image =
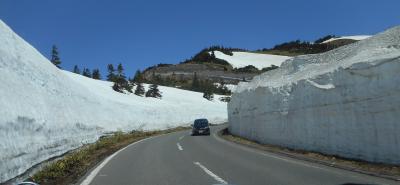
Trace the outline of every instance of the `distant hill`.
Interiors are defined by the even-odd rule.
[[[269,54],[288,56],[295,56],[307,54],[313,54],[326,52],[336,48],[356,42],[365,39],[371,36],[366,35],[346,36],[341,36],[341,37],[333,35],[327,35],[312,42],[296,40],[295,41],[291,41],[276,45],[272,48],[266,48],[254,51],[258,53]]]
[[[143,71],[144,80],[150,83],[157,83],[162,85],[178,87],[189,89],[195,75],[201,81],[209,81],[212,83],[220,82],[228,84],[236,84],[240,81],[247,81],[259,74],[266,71],[276,69],[283,62],[293,56],[321,53],[352,43],[367,37],[368,36],[355,36],[339,37],[332,35],[327,35],[312,42],[296,40],[278,44],[271,48],[265,48],[253,51],[245,49],[219,46],[213,46],[203,49],[192,57],[178,64],[160,64],[150,67]]]

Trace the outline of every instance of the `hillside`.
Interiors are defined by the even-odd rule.
[[[400,27],[395,27],[377,35],[324,53],[298,56],[283,63],[279,69],[256,76],[250,83],[239,83],[228,105],[229,132],[259,142],[300,150],[312,151],[354,159],[382,163],[400,164],[400,121],[400,74]]]
[[[243,68],[247,66],[251,65],[255,67],[260,70],[264,68],[272,66],[272,65],[279,66],[281,65],[281,63],[288,59],[292,58],[293,57],[282,56],[280,55],[262,54],[246,52],[232,52],[232,55],[228,55],[223,53],[219,51],[213,51],[214,54],[216,58],[221,59],[226,61],[234,68]]]
[[[226,121],[226,103],[218,101],[218,95],[213,102],[204,99],[200,93],[167,87],[159,87],[163,95],[162,99],[140,97],[132,94],[124,94],[113,91],[111,82],[99,81],[58,69],[34,48],[16,34],[4,23],[0,19],[0,103],[1,107],[0,112],[0,183],[23,172],[34,165],[52,157],[94,141],[98,139],[102,134],[115,131],[146,130],[162,129],[179,126],[188,125],[196,118],[206,117],[213,123],[220,123]]]
[[[195,73],[200,80],[208,80],[213,83],[217,83],[221,82],[229,84],[236,84],[241,81],[246,81],[250,80],[255,76],[278,67],[286,60],[299,55],[323,53],[358,41],[369,37],[367,36],[347,36],[339,37],[332,35],[328,35],[313,42],[295,40],[278,44],[271,48],[266,48],[253,51],[249,51],[245,49],[224,47],[220,46],[212,46],[202,50],[191,58],[184,61],[178,64],[162,64],[150,67],[143,71],[146,81],[154,81],[155,78],[160,79],[164,82],[169,81],[164,85],[175,86],[186,88],[190,85]]]
[[[190,59],[178,64],[161,64],[150,67],[143,71],[143,75],[146,82],[152,82],[185,89],[190,89],[195,76],[200,82],[210,84],[219,83],[236,85],[240,81],[247,81],[251,79],[262,72],[277,68],[284,60],[292,58],[290,57],[250,52],[241,49],[237,49],[218,47],[211,47],[201,51]],[[218,90],[214,93],[219,93]]]

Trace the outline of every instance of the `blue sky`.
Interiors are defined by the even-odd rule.
[[[177,63],[193,55],[203,48],[214,44],[250,49],[256,49],[269,47],[282,42],[296,39],[307,40],[313,40],[328,34],[343,35],[374,34],[393,26],[400,25],[400,0],[293,0],[265,1],[205,0],[198,1],[180,0],[44,0],[39,1],[29,0],[0,0],[0,18],[16,32],[35,47],[44,55],[49,57],[52,44],[56,44],[59,48],[63,68],[69,70],[76,64],[82,68],[100,68],[104,78],[107,63],[117,64],[121,62],[125,66],[127,75],[131,76],[136,69],[142,69],[158,63]]]

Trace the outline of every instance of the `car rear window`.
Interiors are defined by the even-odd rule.
[[[204,127],[208,126],[208,120],[206,119],[197,119],[199,120],[195,120],[194,125],[196,128],[200,127]]]

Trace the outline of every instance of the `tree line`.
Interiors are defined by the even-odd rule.
[[[100,72],[100,70],[96,68],[91,71],[91,70],[87,68],[83,68],[82,73],[80,69],[76,64],[73,69],[73,73],[80,74],[87,77],[99,80],[102,79]]]
[[[158,88],[158,84],[151,84],[147,92],[146,92],[143,84],[144,80],[140,71],[141,70],[137,70],[133,78],[127,78],[124,72],[124,68],[120,62],[115,70],[113,64],[108,64],[107,67],[108,74],[106,77],[107,81],[113,82],[112,89],[117,92],[124,93],[126,92],[133,93],[138,96],[152,97],[157,98],[162,98],[162,92]],[[73,72],[87,77],[99,80],[103,79],[102,78],[99,69],[95,69],[91,70],[87,68],[83,68],[82,72],[76,64],[73,69]],[[50,62],[60,69],[61,69],[61,60],[59,56],[58,48],[54,44],[52,47]],[[132,89],[136,86],[135,90]]]
[[[207,79],[203,80],[199,79],[197,74],[195,71],[191,80],[183,79],[179,80],[174,73],[165,77],[161,77],[161,75],[157,74],[153,71],[149,77],[145,78],[144,76],[144,72],[137,71],[135,77],[139,76],[141,80],[147,83],[163,85],[163,86],[178,87],[182,89],[203,93],[203,97],[209,100],[213,100],[214,94],[229,95],[231,94],[231,91],[226,87],[225,83],[221,80],[220,82],[216,83],[214,81]]]

